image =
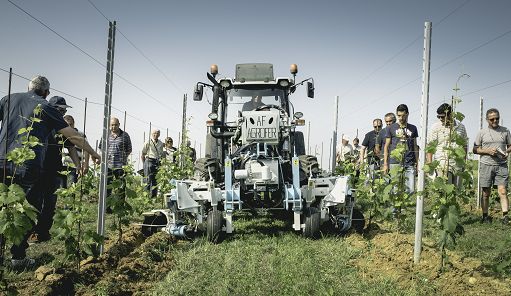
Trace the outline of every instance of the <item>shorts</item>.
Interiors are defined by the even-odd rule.
[[[508,170],[507,164],[494,165],[490,165],[482,163],[480,163],[479,178],[480,183],[480,187],[485,188],[493,187],[491,185],[503,186],[507,187],[509,175]]]

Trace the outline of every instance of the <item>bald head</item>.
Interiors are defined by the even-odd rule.
[[[116,133],[116,134],[120,132],[120,126],[119,119],[115,117],[112,117],[110,121],[110,128],[112,133]]]

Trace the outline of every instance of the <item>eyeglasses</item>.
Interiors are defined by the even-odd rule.
[[[378,125],[376,126],[372,126],[375,128],[382,128],[382,125]]]
[[[496,118],[488,118],[488,120],[492,122],[495,121],[499,121],[500,118],[498,117],[494,117]]]

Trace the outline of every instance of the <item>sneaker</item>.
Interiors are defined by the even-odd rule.
[[[22,259],[11,259],[11,267],[14,268],[23,268],[30,267],[34,265],[35,265],[35,259],[29,258],[30,257],[26,257]]]
[[[492,217],[490,216],[485,216],[487,217],[482,217],[480,221],[481,224],[486,224],[484,223],[491,224],[492,222]]]
[[[509,219],[509,217],[508,216],[504,216],[502,220],[502,224],[504,225],[508,225],[510,224]]]

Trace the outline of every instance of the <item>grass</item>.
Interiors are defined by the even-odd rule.
[[[458,241],[457,251],[468,257],[480,258],[487,273],[492,272],[499,276],[511,276],[511,253],[508,251],[511,250],[511,225],[506,226],[501,224],[501,214],[496,211],[493,215],[493,224],[479,224],[480,216],[473,213],[466,213],[462,218],[462,222],[465,226],[466,232]]]
[[[157,285],[152,294],[185,295],[352,295],[420,295],[422,289],[413,286],[406,290],[402,290],[390,279],[383,278],[375,279],[364,279],[353,263],[354,260],[363,260],[363,251],[351,246],[342,238],[326,236],[319,240],[309,240],[293,233],[290,226],[281,221],[265,216],[254,219],[242,219],[235,222],[238,234],[217,246],[201,240],[176,246],[173,250],[176,265],[163,282]]]

